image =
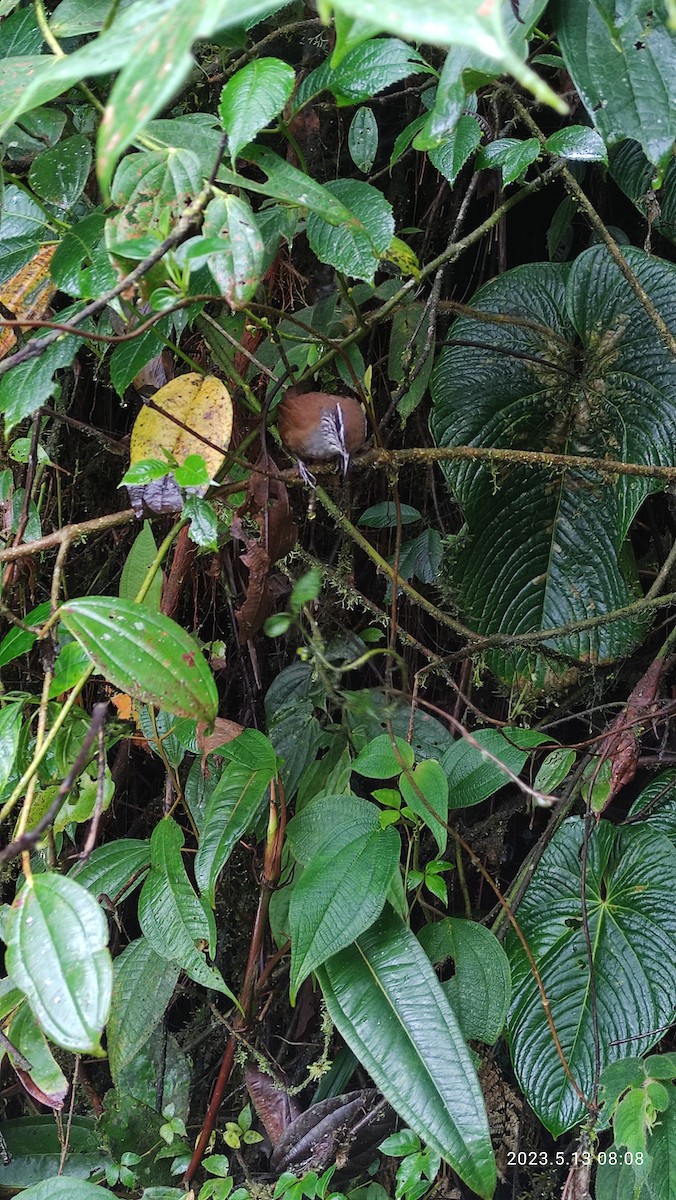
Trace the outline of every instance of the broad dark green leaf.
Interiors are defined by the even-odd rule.
[[[609,157],[611,175],[616,183],[638,209],[662,235],[676,242],[676,159],[672,158],[665,172],[659,194],[659,211],[655,211],[653,186],[657,181],[657,169],[649,161],[636,141],[628,140],[612,148]]]
[[[126,838],[119,838],[94,849],[85,863],[79,862],[71,869],[70,876],[95,897],[106,896],[115,903],[121,902],[135,886],[140,886],[145,868],[150,866],[150,845],[148,841]]]
[[[391,206],[380,191],[365,182],[341,179],[325,185],[326,189],[342,203],[359,223],[360,228],[335,227],[313,211],[309,213],[307,221],[307,236],[311,247],[319,259],[350,276],[372,282],[380,259],[389,246],[394,234],[394,221]]]
[[[317,795],[291,819],[287,827],[287,842],[294,856],[303,866],[307,866],[313,859],[326,853],[331,846],[336,853],[357,837],[366,837],[380,828],[380,811],[375,804],[353,795]]]
[[[634,818],[645,809],[644,819],[651,828],[658,830],[667,836],[676,848],[676,768],[671,768],[652,779],[636,798],[629,811],[629,816]]]
[[[224,750],[234,750],[237,757],[232,757],[207,801],[195,865],[195,878],[200,890],[212,907],[215,903],[215,890],[218,877],[237,842],[256,822],[264,809],[269,784],[276,771],[276,757],[269,740],[256,730],[246,730]]]
[[[109,362],[110,380],[119,397],[123,399],[126,391],[138,373],[164,350],[165,344],[155,328],[147,330],[132,340],[118,344],[110,356]],[[166,334],[170,332],[170,318],[163,318],[157,322],[157,329]],[[161,575],[155,576],[161,583]],[[135,596],[123,596],[132,600]]]
[[[2,1165],[3,1187],[7,1189],[30,1189],[44,1181],[56,1180],[59,1173],[62,1148],[54,1114],[3,1120],[2,1132],[12,1158],[11,1163]],[[103,1169],[111,1160],[101,1148],[94,1119],[73,1114],[69,1123],[69,1152],[63,1164],[62,1176],[71,1185],[79,1179],[86,1180],[97,1170]],[[110,1200],[109,1192],[101,1193],[99,1188],[98,1200],[104,1195]]]
[[[135,699],[152,704],[178,716],[192,717],[212,724],[217,712],[218,698],[213,677],[204,657],[191,637],[172,620],[141,605],[114,597],[91,597],[70,601],[61,607],[60,616],[65,626],[87,652],[91,660],[104,677]]]
[[[279,59],[262,57],[250,62],[236,73],[227,83],[222,92],[219,110],[224,129],[228,135],[228,151],[233,164],[241,149],[282,112],[293,91],[295,80],[295,72],[291,66]]]
[[[429,961],[414,935],[393,912],[387,908],[381,918],[354,944],[329,960],[317,972],[329,1013],[342,1036],[401,1118],[435,1151],[448,1161],[468,1186],[485,1198],[492,1196],[497,1179],[483,1099],[471,1058],[451,1009]]]
[[[165,818],[156,826],[151,839],[151,869],[143,887],[139,901],[139,922],[147,941],[159,956],[183,969],[196,982],[222,993],[231,994],[217,968],[209,966],[197,943],[207,943],[212,954],[215,948],[215,926],[212,917],[196,895],[187,876],[181,853],[184,840],[180,827],[170,818]]]
[[[432,962],[437,966],[450,957],[454,963],[454,976],[442,985],[466,1039],[478,1039],[490,1045],[494,1044],[504,1027],[511,996],[511,977],[508,959],[499,941],[489,930],[476,922],[455,918],[446,918],[423,927],[418,936]]]
[[[514,446],[584,455],[615,456],[629,462],[670,464],[676,439],[676,413],[672,400],[676,384],[676,364],[641,305],[604,248],[597,247],[582,253],[573,265],[537,264],[518,268],[482,289],[471,301],[473,308],[517,317],[522,324],[487,323],[460,317],[451,335],[496,348],[447,347],[441,353],[432,380],[432,431],[438,445]],[[626,538],[631,521],[648,493],[660,487],[659,482],[623,476],[613,481],[586,470],[556,471],[527,467],[448,463],[441,466],[465,513],[467,528],[454,557],[455,598],[469,623],[483,633],[524,633],[579,621],[624,606],[637,596],[637,577]],[[550,677],[563,676],[579,662],[608,662],[631,651],[644,634],[646,623],[634,618],[550,640],[552,648],[574,661],[572,666],[537,653],[515,648],[509,653],[488,652],[489,665],[502,676],[542,687]],[[676,268],[633,248],[626,248],[627,261],[668,325],[676,326]]]
[[[82,338],[67,334],[48,347],[42,354],[16,366],[4,374],[0,380],[0,413],[4,415],[5,427],[7,433],[49,399],[54,393],[56,371],[70,364],[82,343]],[[60,314],[60,319],[67,320],[67,314]]]
[[[480,803],[509,782],[509,778],[497,763],[482,755],[482,748],[498,759],[513,772],[519,774],[528,757],[528,751],[523,746],[536,746],[538,742],[549,740],[544,736],[536,733],[533,740],[523,741],[524,730],[507,728],[503,731],[494,730],[481,730],[472,734],[473,739],[479,743],[479,748],[464,738],[458,738],[440,761],[448,779],[450,808],[466,807]]]
[[[624,20],[614,19],[615,13],[605,21],[598,5],[584,0],[559,0],[554,9],[556,32],[566,66],[590,118],[607,146],[630,138],[640,143],[651,162],[666,166],[676,137],[676,109],[672,101],[672,83],[676,69],[676,42],[664,23],[660,9],[655,5],[648,14],[647,7],[626,12]]]
[[[398,868],[401,847],[398,833],[392,827],[361,833],[357,829],[351,841],[312,857],[294,888],[289,909],[289,917],[292,945],[290,987],[291,1003],[295,1003],[298,989],[305,978],[322,963],[355,940],[375,921],[382,911],[393,875]]]
[[[79,37],[87,33],[100,31],[110,14],[113,0],[61,0],[54,10],[49,22],[53,34],[59,39],[67,37]],[[119,11],[129,7],[135,0],[120,0]]]
[[[47,230],[47,214],[28,193],[13,185],[5,188],[0,219],[0,283],[3,283],[19,270],[39,251],[41,243],[51,237]],[[2,65],[0,62],[0,83]]]
[[[9,975],[24,992],[45,1034],[58,1045],[74,1052],[102,1054],[100,1038],[109,1011],[112,982],[112,965],[108,948],[108,927],[102,910],[85,889],[71,879],[55,874],[37,874],[21,891],[8,914],[5,934],[7,946],[6,964]]]
[[[92,162],[92,153],[90,141],[80,134],[68,138],[35,159],[31,166],[29,174],[29,182],[34,191],[43,199],[63,209],[69,209],[81,195],[87,182]]]
[[[639,824],[617,829],[602,819],[591,831],[586,880],[587,917],[593,957],[594,991],[590,989],[588,959],[581,912],[580,852],[585,822],[572,817],[560,828],[544,854],[519,909],[519,923],[534,956],[562,1048],[571,1071],[584,1094],[590,1095],[594,1066],[594,1027],[592,1005],[596,1004],[601,1068],[616,1060],[639,1054],[654,1044],[676,1006],[676,912],[672,899],[676,881],[676,851],[663,835]],[[512,969],[513,1001],[509,1017],[510,1042],[516,1074],[529,1103],[545,1126],[557,1137],[583,1117],[585,1109],[565,1075],[544,1014],[540,993],[520,942],[510,930],[506,946]]]
[[[181,969],[157,954],[145,937],[130,943],[115,962],[111,1014],[107,1029],[108,1052],[111,1072],[114,1080],[132,1061],[148,1040],[163,1016],[175,989]]]
[[[331,59],[312,72],[301,84],[294,98],[294,108],[298,109],[320,91],[331,90],[339,104],[353,104],[371,98],[393,84],[407,78],[414,73],[432,71],[419,53],[411,46],[398,38],[377,38],[367,40],[353,47],[341,56],[337,64]]]
[[[23,1200],[110,1200],[112,1193],[103,1188],[78,1179],[67,1176],[55,1176],[50,1179],[31,1186],[21,1193]]]

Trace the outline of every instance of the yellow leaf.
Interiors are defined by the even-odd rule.
[[[174,379],[158,390],[150,400],[155,407],[144,406],[137,417],[131,434],[130,459],[132,465],[144,459],[163,459],[162,450],[167,450],[181,466],[189,455],[200,455],[205,460],[210,477],[214,477],[223,463],[232,432],[233,410],[231,398],[225,385],[214,376],[203,377],[196,373],[187,373]],[[174,416],[181,424],[171,421]]]

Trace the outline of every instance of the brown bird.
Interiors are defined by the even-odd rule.
[[[352,396],[340,396],[319,392],[298,393],[294,388],[289,388],[277,410],[277,419],[280,436],[284,445],[299,461],[299,470],[305,481],[314,486],[315,481],[306,468],[303,460],[326,461],[337,458],[341,461],[343,475],[347,472],[351,455],[364,444],[367,434],[365,414],[358,401]]]

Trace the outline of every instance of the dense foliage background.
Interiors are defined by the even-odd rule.
[[[675,0],[440,0],[276,4],[273,0],[0,0],[0,411],[3,415],[0,766],[5,974],[0,981],[2,1084],[0,1192],[38,1200],[269,1198],[549,1197],[660,1200],[676,1197],[676,910],[676,762],[673,738],[676,386]],[[275,409],[289,386],[358,398],[370,433],[344,480],[333,463],[313,464],[313,488],[280,442]]]

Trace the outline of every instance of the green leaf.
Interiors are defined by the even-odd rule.
[[[34,191],[43,199],[63,209],[70,209],[81,195],[87,182],[92,162],[92,152],[89,140],[81,135],[75,135],[61,142],[55,147],[38,156],[32,163],[29,173],[29,182]]]
[[[368,778],[381,779],[388,779],[400,774],[404,766],[410,769],[414,762],[414,752],[411,746],[401,738],[395,736],[396,752],[392,740],[388,734],[384,734],[377,737],[367,744],[360,752],[352,765],[352,769],[359,774]]]
[[[509,778],[496,762],[484,757],[481,747],[498,759],[513,772],[519,774],[528,757],[528,753],[517,744],[513,744],[522,730],[505,728],[504,732],[496,730],[481,730],[472,734],[473,740],[479,743],[479,749],[464,738],[458,738],[440,761],[447,777],[449,786],[449,807],[454,808],[466,807],[480,803],[509,782]]]
[[[361,231],[362,222],[333,194],[333,190],[316,182],[307,175],[265,147],[250,144],[245,148],[246,152],[242,157],[258,166],[267,178],[266,183],[257,183],[221,166],[216,180],[235,187],[242,187],[251,192],[273,197],[296,208],[306,208],[334,226],[346,225],[349,230]]]
[[[427,759],[417,765],[411,773],[410,780],[406,773],[402,773],[398,783],[404,801],[432,832],[440,852],[444,852],[447,841],[447,831],[444,824],[448,817],[449,786],[446,775],[439,762],[433,759]]]
[[[173,621],[138,604],[112,597],[90,597],[69,601],[58,610],[64,625],[82,646],[103,676],[135,699],[153,704],[175,715],[195,718],[212,724],[218,709],[218,697],[214,680],[204,657],[191,637]]]
[[[477,167],[482,168],[500,167],[502,171],[503,186],[507,186],[521,178],[529,166],[538,158],[541,149],[539,141],[535,138],[525,139],[503,138],[487,144],[481,148],[477,161]]]
[[[603,141],[609,146],[629,137],[640,143],[650,162],[666,166],[676,137],[676,110],[670,100],[671,85],[676,69],[676,43],[664,28],[660,8],[653,8],[648,16],[644,5],[628,11],[622,21],[606,21],[597,4],[590,4],[585,0],[566,0],[555,6],[556,35],[569,73],[580,98]]]
[[[492,1046],[503,1031],[511,996],[511,977],[508,959],[499,941],[489,930],[476,922],[455,918],[446,918],[423,927],[418,936],[431,961],[438,965],[449,957],[453,959],[455,967],[454,976],[442,985],[466,1039],[478,1039]]]
[[[147,576],[147,571],[157,555],[157,547],[150,523],[145,520],[140,532],[135,539],[124,563],[119,586],[120,599],[133,602]],[[162,587],[162,570],[157,570],[151,585],[141,604],[154,611],[159,612]]]
[[[161,1020],[174,992],[180,971],[179,966],[171,963],[156,953],[146,938],[142,937],[128,945],[115,961],[111,1011],[107,1032],[108,1051],[111,1073],[116,1084],[119,1075],[133,1060],[146,1043]]]
[[[386,501],[370,507],[364,511],[357,521],[358,526],[373,528],[385,528],[396,527],[399,518],[402,525],[412,523],[422,519],[419,510],[403,503],[398,507],[391,501]]]
[[[0,219],[0,283],[3,283],[24,266],[39,250],[42,242],[48,239],[47,220],[45,212],[27,192],[15,186],[5,188]],[[0,63],[0,80],[1,76],[2,63]]]
[[[377,38],[365,41],[351,48],[334,67],[332,60],[311,74],[301,85],[294,100],[294,107],[299,108],[317,90],[327,89],[333,92],[339,104],[354,104],[370,98],[392,85],[420,72],[431,73],[431,69],[416,49],[398,38]]]
[[[313,859],[326,853],[330,847],[337,853],[357,837],[367,836],[380,828],[380,813],[375,804],[352,795],[320,795],[315,797],[294,816],[287,826],[287,842],[294,856],[303,866],[307,866]]]
[[[382,911],[393,874],[397,870],[401,848],[399,836],[393,828],[378,829],[364,833],[356,832],[352,840],[312,858],[294,887],[289,912],[292,947],[290,982],[290,1000],[294,1005],[300,984],[319,965],[354,941],[375,921]]]
[[[193,495],[189,495],[185,499],[182,512],[183,518],[190,519],[189,534],[190,539],[202,549],[218,550],[218,520],[214,508],[208,501]]]
[[[228,135],[228,151],[233,165],[241,149],[282,112],[293,91],[295,80],[294,68],[280,59],[263,57],[250,62],[236,73],[225,86],[222,93],[219,110],[224,129]]]
[[[583,161],[600,161],[608,164],[608,155],[604,142],[596,131],[586,126],[572,125],[557,131],[548,137],[545,143],[545,149],[551,153],[565,159]]]
[[[372,110],[367,107],[360,107],[356,112],[349,127],[348,136],[348,149],[354,163],[364,174],[368,174],[374,162],[378,146],[378,129],[377,122]]]
[[[388,0],[337,0],[333,7],[338,11],[370,23],[377,28],[394,32],[419,44],[430,43],[434,45],[467,47],[493,60],[496,75],[507,71],[540,99],[564,114],[567,110],[565,104],[523,61],[513,49],[506,32],[503,5],[497,4],[487,5],[480,0],[444,0],[443,6],[436,0],[419,0],[415,5],[401,6],[394,11]]]
[[[14,702],[6,704],[0,712],[0,793],[3,791],[12,773],[19,747],[21,733],[23,725],[23,704]]]
[[[549,753],[541,764],[534,781],[534,788],[543,793],[551,793],[560,785],[570,772],[576,760],[576,751],[560,748]]]
[[[425,953],[408,927],[388,908],[380,919],[354,944],[329,960],[317,973],[330,1016],[343,1037],[391,1105],[429,1147],[448,1161],[466,1184],[483,1197],[492,1197],[496,1176],[483,1099],[470,1056],[454,1016]]]
[[[28,1005],[24,1004],[15,1015],[7,1030],[7,1035],[12,1044],[30,1064],[30,1071],[25,1074],[10,1054],[10,1058],[15,1068],[21,1071],[21,1078],[30,1094],[32,1084],[45,1095],[34,1097],[43,1103],[49,1103],[52,1108],[60,1109],[68,1093],[69,1083],[52,1055],[46,1040]]]
[[[108,1190],[69,1176],[61,1176],[33,1185],[22,1192],[22,1200],[110,1200],[111,1194]]]
[[[676,768],[672,768],[657,775],[639,794],[629,810],[629,816],[634,818],[646,808],[645,822],[652,828],[664,833],[676,848]]]
[[[128,896],[133,888],[140,885],[144,869],[150,865],[150,842],[129,838],[120,838],[95,848],[85,862],[77,862],[68,875],[94,896],[105,896],[115,903],[119,903]]]
[[[209,966],[195,943],[207,943],[213,952],[214,927],[209,915],[190,885],[181,854],[184,838],[179,826],[170,818],[165,818],[156,826],[151,839],[151,869],[143,887],[139,901],[139,923],[148,942],[160,957],[182,968],[196,982],[207,988],[231,995],[217,968]]]
[[[210,271],[221,293],[232,310],[243,308],[253,297],[260,281],[264,249],[263,240],[258,229],[255,216],[248,202],[235,196],[218,196],[210,202],[206,210],[203,231],[205,237],[218,236],[223,246],[217,253],[209,254],[207,260]]]
[[[268,739],[256,730],[248,729],[224,749],[230,753],[231,759],[207,801],[199,846],[195,862],[195,878],[200,890],[213,908],[215,904],[215,890],[218,877],[238,841],[256,822],[264,809],[268,788],[277,768],[276,756]]]
[[[145,28],[143,52],[129,57],[110,94],[100,126],[97,145],[97,171],[102,191],[107,192],[115,165],[121,155],[152,117],[156,115],[180,89],[192,66],[191,44],[199,35],[201,25],[210,8],[220,8],[209,0],[176,0],[169,6],[156,6],[151,21],[140,11],[146,4],[137,5],[133,11],[137,13],[136,35]]]
[[[101,908],[83,887],[71,879],[55,874],[37,874],[26,884],[13,904],[8,916],[5,934],[7,946],[6,964],[9,975],[24,992],[45,1034],[60,1047],[78,1053],[102,1054],[100,1038],[109,1011],[112,982],[112,965],[108,949],[108,927]]]
[[[646,157],[637,142],[628,140],[612,148],[610,155],[610,172],[614,180],[643,216],[650,219],[655,229],[673,242],[676,238],[676,159],[672,159],[664,172],[659,200],[659,211],[655,211],[654,198],[654,189],[661,174]]]
[[[34,412],[53,395],[55,384],[55,371],[70,364],[84,339],[71,335],[64,335],[52,344],[39,356],[19,364],[8,371],[0,380],[0,412],[4,415],[6,432],[10,433],[15,426]],[[61,312],[60,320],[68,320],[67,314]]]
[[[0,643],[0,669],[30,650],[36,641],[37,635],[15,626],[13,626]],[[51,607],[49,602],[44,602],[28,612],[23,620],[26,625],[39,627],[50,615]]]
[[[453,326],[452,337],[491,344],[496,350],[455,346],[443,349],[432,377],[433,412],[431,425],[437,445],[525,446],[546,452],[554,446],[568,454],[607,456],[609,451],[628,462],[664,464],[672,461],[676,429],[672,399],[676,386],[676,365],[635,295],[604,248],[594,246],[571,264],[532,264],[507,273],[472,298],[472,307],[501,315],[502,322],[478,325],[474,319],[461,317]],[[546,468],[510,466],[496,475],[490,465],[445,463],[441,468],[463,509],[467,525],[453,563],[454,599],[473,627],[483,633],[524,633],[578,621],[622,607],[637,597],[638,585],[627,536],[632,519],[647,495],[663,486],[659,482],[623,476],[614,480],[580,469],[554,473]],[[488,651],[488,663],[501,677],[524,680],[536,688],[576,667],[547,659],[547,645],[576,662],[609,662],[630,652],[644,635],[645,621],[634,617],[552,639],[537,653],[514,647],[507,652]],[[624,252],[632,270],[669,325],[676,326],[676,268],[629,246]],[[502,324],[512,313],[522,324]]]
[[[416,577],[423,582],[429,584],[435,582],[440,570],[443,553],[442,541],[439,533],[436,529],[426,528],[418,536],[402,543],[399,561],[399,574],[401,578],[408,579]]]
[[[452,134],[440,144],[429,149],[428,156],[433,165],[443,175],[452,187],[462,168],[481,143],[482,131],[478,122],[472,116],[462,115],[459,120]]]
[[[61,0],[52,13],[49,24],[53,34],[60,39],[68,37],[79,37],[87,33],[100,31],[106,22],[112,8],[112,0]],[[127,8],[135,0],[121,0],[119,9]]]
[[[372,282],[380,259],[388,248],[394,234],[394,220],[391,206],[381,192],[365,182],[341,179],[325,185],[325,189],[347,207],[359,223],[359,228],[338,227],[328,222],[314,212],[310,212],[307,219],[307,236],[312,249],[319,259],[350,276]]]
[[[8,1190],[29,1188],[42,1181],[56,1179],[59,1173],[61,1150],[54,1114],[4,1120],[2,1132],[12,1157],[12,1163],[3,1166],[3,1187]],[[69,1153],[63,1166],[63,1176],[71,1182],[88,1178],[95,1170],[100,1170],[110,1161],[105,1152],[101,1150],[93,1118],[74,1115],[71,1121]]]
[[[107,245],[123,247],[125,242],[132,241],[139,243],[135,252],[133,245],[129,247],[131,257],[144,256],[157,246],[170,221],[177,218],[190,200],[201,189],[202,177],[198,158],[191,150],[173,149],[132,154],[124,158],[115,174],[112,186],[112,200],[123,211],[109,222],[106,231]]]
[[[110,356],[109,365],[111,383],[122,400],[127,389],[137,374],[154,358],[162,353],[166,344],[155,329],[149,329],[132,340],[117,345]],[[169,330],[169,318],[163,318],[157,322],[157,328],[166,334]]]
[[[559,829],[544,854],[519,909],[519,924],[533,953],[562,1048],[574,1078],[585,1095],[592,1089],[594,1065],[594,1008],[597,1015],[601,1070],[613,1061],[640,1053],[660,1038],[659,1028],[670,1019],[676,995],[676,914],[673,903],[673,882],[676,877],[676,852],[664,836],[642,825],[616,828],[602,819],[590,832],[585,894],[595,982],[592,994],[580,898],[580,854],[585,821],[571,817]],[[506,947],[512,968],[513,1002],[509,1017],[510,1042],[516,1074],[527,1099],[544,1125],[557,1137],[581,1119],[585,1109],[565,1075],[544,1014],[540,993],[521,944],[510,930]],[[645,1035],[637,1040],[637,1029]]]

